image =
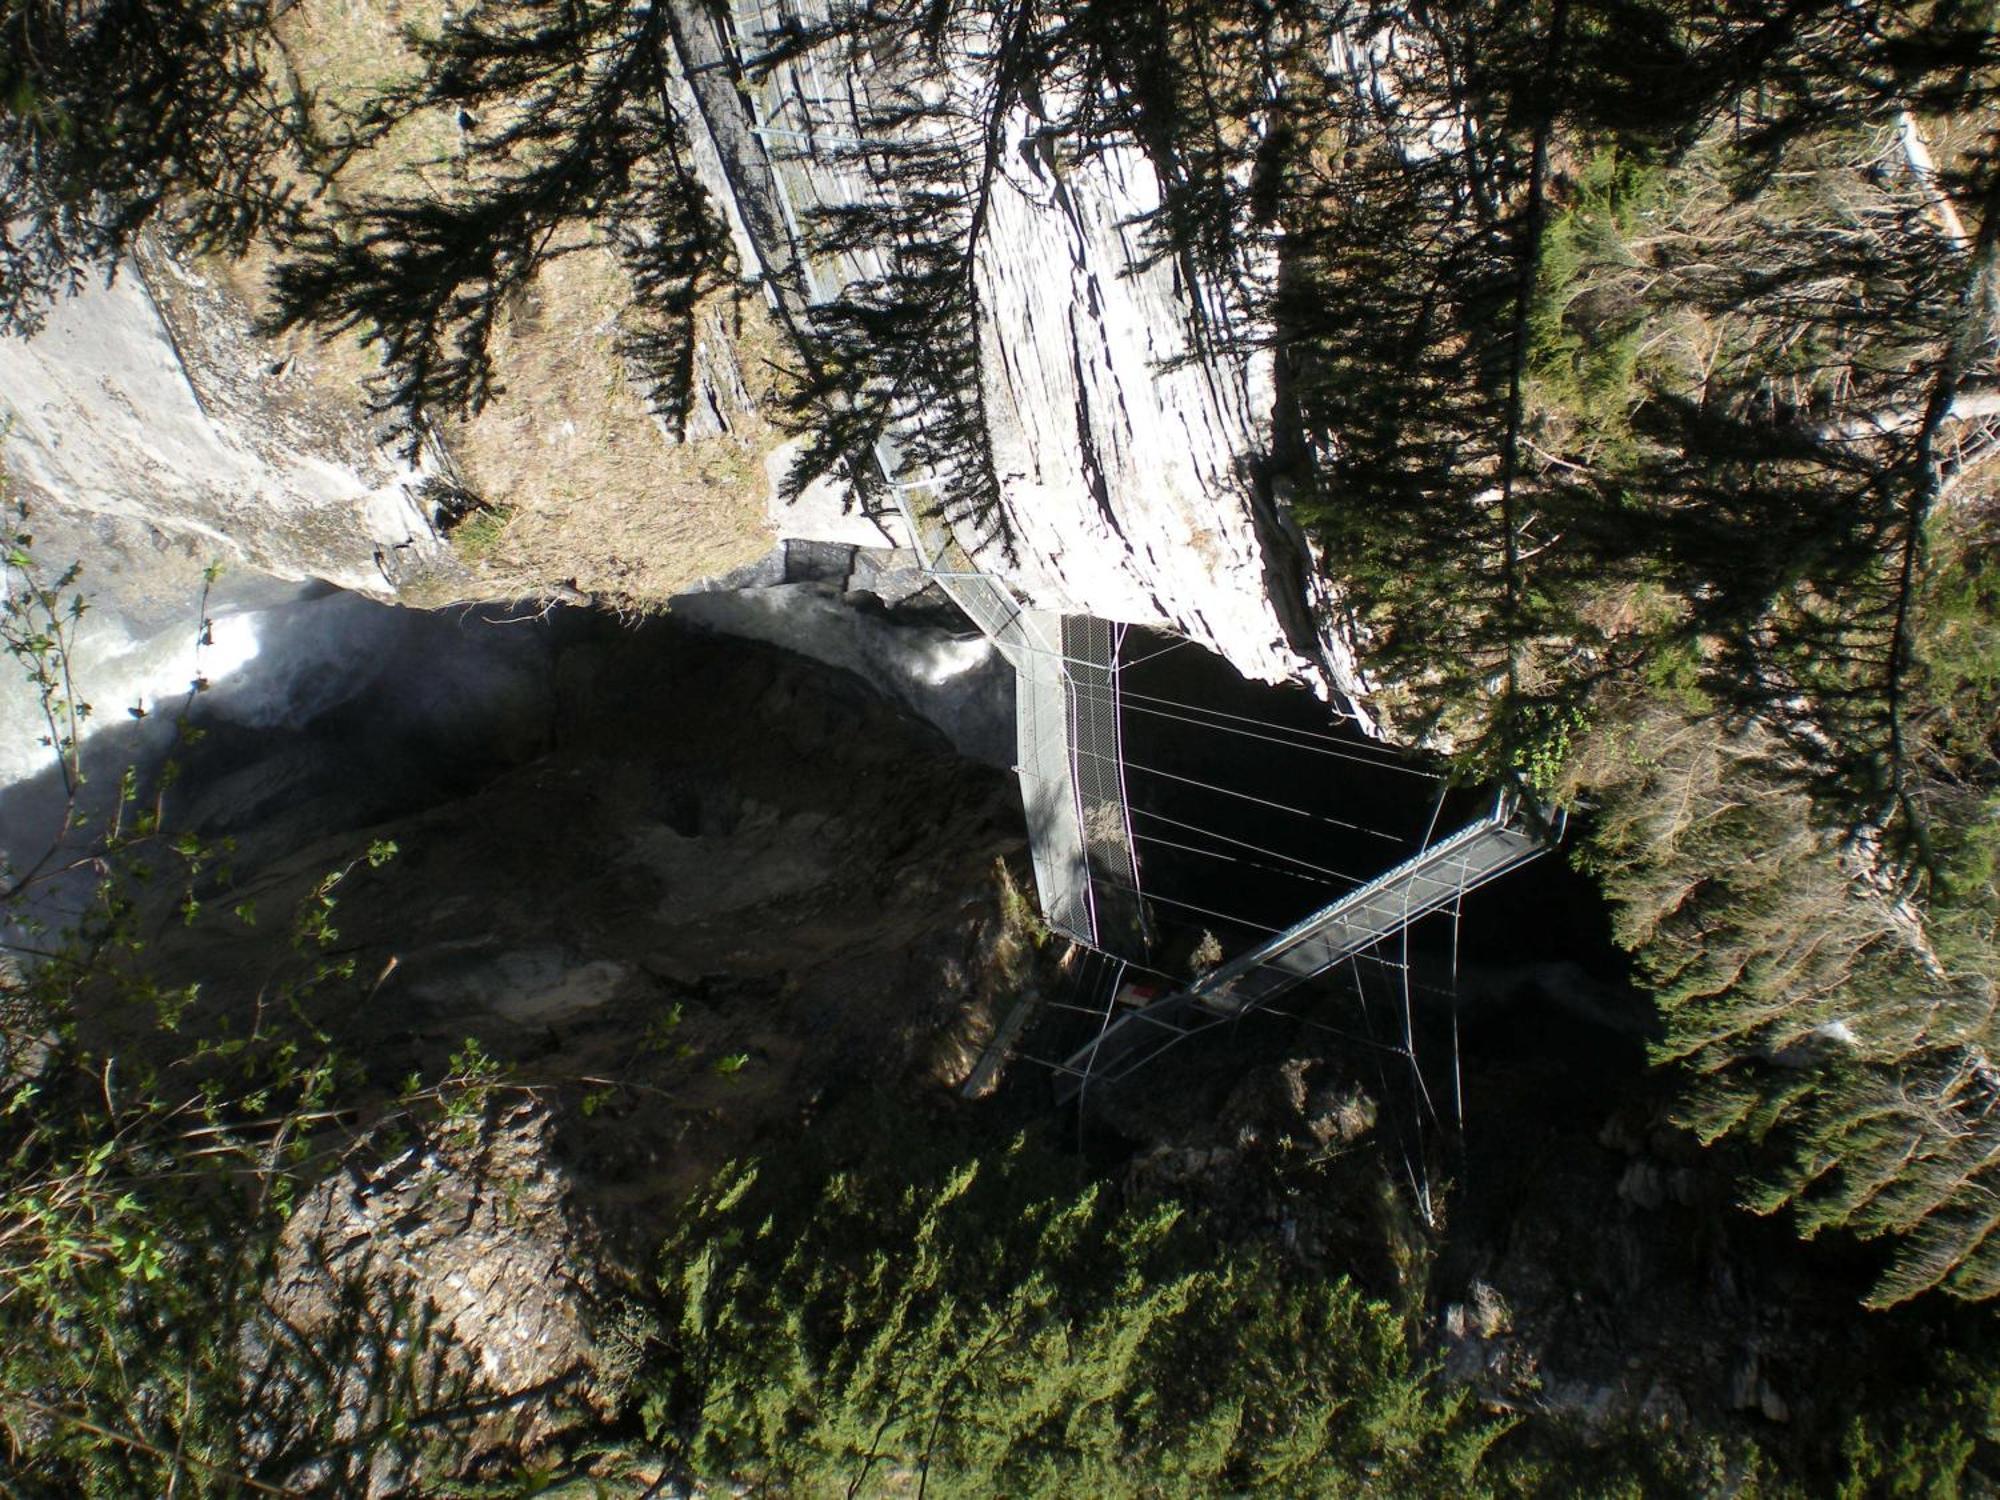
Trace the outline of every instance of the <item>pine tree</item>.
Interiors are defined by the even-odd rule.
[[[746,1167],[725,1174],[690,1203],[660,1262],[669,1346],[645,1410],[650,1437],[674,1453],[688,1476],[814,1493],[1083,1494],[1111,1496],[1247,1490],[1405,1494],[1464,1491],[1497,1430],[1430,1385],[1397,1316],[1347,1282],[1298,1278],[1250,1247],[1222,1251],[1173,1204],[1120,1207],[1103,1187],[1065,1185],[1033,1148],[1019,1141],[1007,1149],[915,1171],[886,1170],[879,1152],[864,1166],[776,1186]]]
[[[552,259],[598,244],[609,246],[630,278],[637,316],[621,347],[661,415],[676,425],[684,416],[691,383],[694,304],[732,274],[726,238],[689,165],[686,129],[672,103],[673,35],[668,7],[511,0],[454,14],[436,36],[410,35],[423,68],[415,80],[385,90],[362,110],[350,130],[362,150],[415,118],[440,112],[467,125],[467,145],[449,190],[415,194],[368,194],[335,204],[290,235],[273,279],[273,328],[352,329],[381,347],[385,376],[374,402],[414,447],[426,412],[476,413],[494,394],[491,343],[508,306]]]
[[[88,275],[109,275],[148,225],[164,225],[182,244],[239,253],[257,234],[288,229],[298,221],[287,169],[305,129],[297,98],[266,60],[274,7],[263,3],[216,4],[211,0],[140,0],[136,3],[77,5],[41,0],[7,0],[0,8],[0,333],[32,333],[54,299],[74,292]]]

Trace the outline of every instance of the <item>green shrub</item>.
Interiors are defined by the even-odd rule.
[[[1222,1247],[1177,1205],[1121,1206],[1104,1186],[1063,1181],[1056,1164],[1019,1139],[1007,1148],[911,1168],[906,1147],[812,1182],[791,1170],[782,1185],[754,1166],[729,1169],[691,1202],[660,1260],[666,1349],[643,1405],[646,1430],[689,1476],[805,1494],[905,1492],[944,1496],[1373,1493],[1400,1495],[1464,1492],[1498,1426],[1475,1417],[1463,1397],[1437,1391],[1396,1314],[1345,1280],[1307,1277],[1258,1249]]]

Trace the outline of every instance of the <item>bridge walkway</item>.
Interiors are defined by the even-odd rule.
[[[1050,928],[1093,947],[1132,946],[1144,940],[1144,922],[1119,742],[1117,626],[1102,620],[1029,607],[1002,581],[983,570],[945,516],[943,475],[914,471],[904,456],[904,440],[921,428],[922,413],[913,411],[881,435],[872,455],[925,572],[1016,669],[1017,763],[1041,909]],[[771,282],[773,296],[803,296],[800,321],[810,331],[812,311],[886,270],[880,255],[861,249],[814,256],[805,230],[815,212],[880,199],[885,190],[865,159],[872,149],[861,120],[862,94],[829,78],[819,47],[800,47],[801,33],[827,19],[825,0],[752,0],[731,12],[729,40],[754,118],[752,133],[764,143],[763,163],[789,242],[776,259],[786,270]],[[774,66],[752,68],[758,58],[783,55]]]
[[[1118,625],[1029,607],[1006,583],[983,570],[944,514],[945,475],[915,471],[904,457],[905,442],[921,430],[922,412],[911,410],[881,435],[872,455],[926,572],[1016,669],[1017,761],[1041,908],[1049,927],[1097,950],[1135,952],[1147,934],[1120,738]],[[866,86],[829,76],[825,45],[803,46],[805,34],[827,18],[827,0],[740,0],[728,15],[726,43],[743,83],[761,156],[727,163],[732,175],[761,172],[789,243],[757,246],[776,273],[766,284],[810,333],[813,311],[886,271],[880,255],[862,248],[816,256],[805,228],[818,211],[882,200],[887,190],[868,160],[883,144],[869,141],[862,117]],[[1113,1021],[1058,1069],[1062,1090],[1073,1096],[1087,1080],[1120,1078],[1185,1038],[1266,1004],[1541,852],[1542,838],[1502,799],[1493,812],[1173,995]]]
[[[1247,1014],[1405,929],[1423,917],[1455,905],[1468,892],[1535,858],[1547,847],[1543,835],[1507,796],[1500,796],[1488,814],[1209,973],[1194,984],[1108,1021],[1094,1041],[1076,1051],[1058,1067],[1058,1099],[1073,1099],[1088,1082],[1115,1082],[1194,1034]]]

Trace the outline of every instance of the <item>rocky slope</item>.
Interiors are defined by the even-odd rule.
[[[229,905],[254,902],[258,925],[206,920],[190,933],[167,913],[157,939],[163,959],[210,976],[202,991],[217,1007],[248,1007],[259,984],[290,961],[286,913],[327,870],[347,865],[371,840],[393,839],[401,853],[381,870],[357,868],[339,889],[339,950],[357,961],[358,990],[324,1019],[344,1049],[389,1089],[414,1070],[435,1078],[472,1035],[522,1083],[567,1100],[555,1137],[559,1154],[589,1163],[587,1195],[611,1232],[652,1224],[691,1185],[772,1122],[794,1120],[823,1088],[862,1078],[960,1080],[992,1011],[1010,997],[993,957],[1011,920],[994,862],[1022,850],[1021,811],[1008,775],[958,758],[939,734],[849,676],[767,647],[702,635],[663,621],[634,632],[579,618],[557,629],[536,725],[516,725],[511,765],[479,767],[473,788],[437,760],[359,776],[335,720],[282,735],[216,722],[177,801],[213,833],[238,837]]]
[[[373,440],[358,398],[344,405],[324,401],[306,378],[250,332],[248,310],[195,270],[152,254],[56,306],[34,339],[0,338],[0,383],[7,426],[1,454],[11,493],[72,534],[93,572],[155,578],[158,593],[188,595],[187,581],[211,560],[238,565],[284,580],[316,579],[384,600],[460,570],[432,522],[424,492],[435,466],[404,464]]]

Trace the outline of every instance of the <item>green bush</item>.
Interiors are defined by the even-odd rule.
[[[1434,1385],[1396,1314],[1345,1279],[1308,1277],[1256,1248],[1223,1246],[1176,1205],[1120,1206],[1102,1185],[1063,1181],[1055,1163],[1019,1139],[1007,1148],[906,1171],[907,1151],[888,1150],[865,1168],[777,1182],[755,1167],[731,1168],[695,1198],[661,1256],[666,1345],[643,1404],[646,1431],[689,1476],[802,1494],[904,1492],[942,1496],[1376,1493],[1464,1493],[1498,1427]]]

